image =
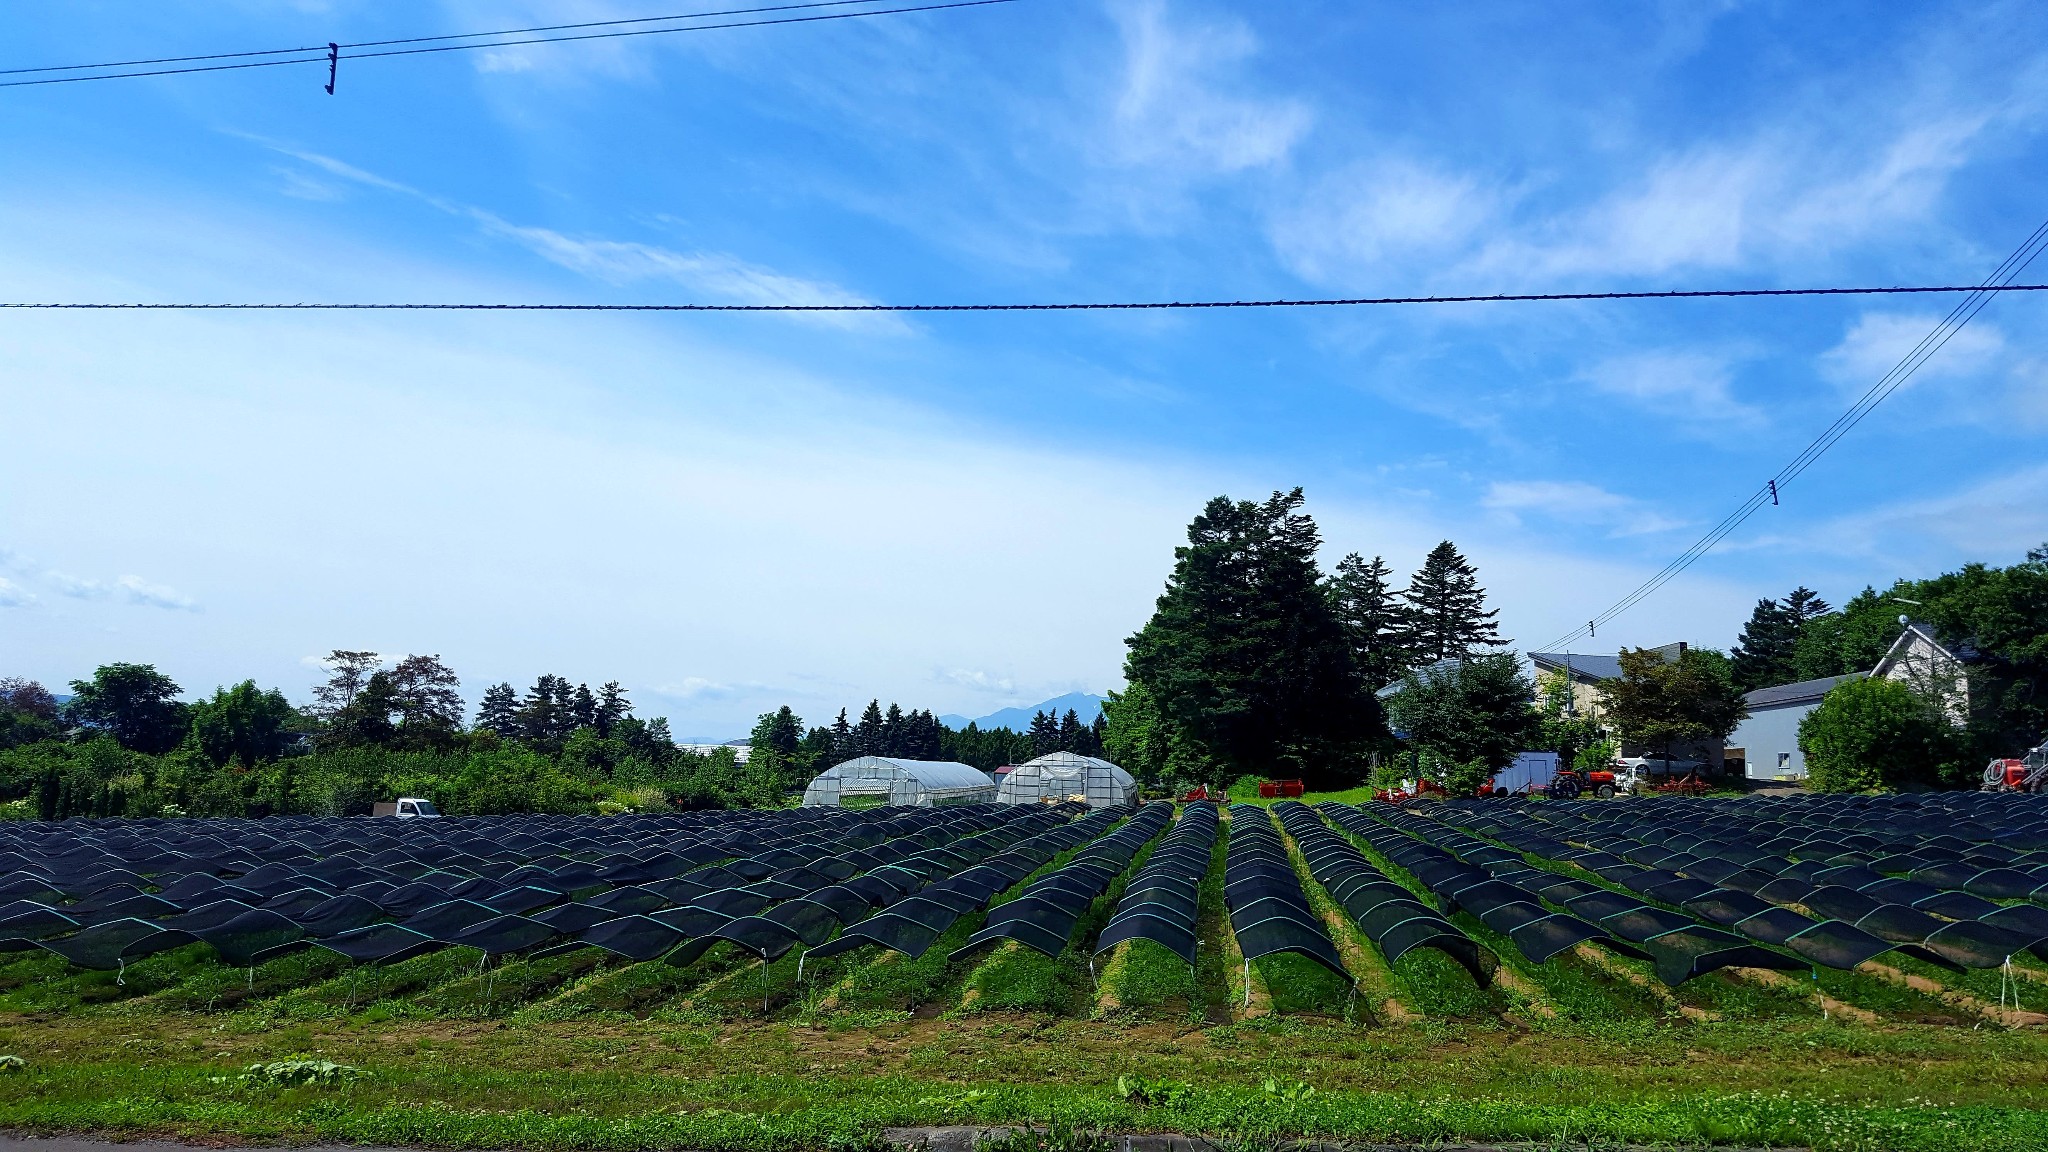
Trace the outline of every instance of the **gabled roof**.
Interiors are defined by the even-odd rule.
[[[1883,677],[1905,654],[1916,638],[1924,641],[1937,652],[1958,663],[1962,662],[1961,656],[1942,643],[1930,627],[1917,621],[1906,621],[1900,636],[1872,670],[1871,676]]]
[[[1412,670],[1412,674],[1424,682],[1433,682],[1436,677],[1447,672],[1455,674],[1456,669],[1463,664],[1462,658],[1446,658]],[[1377,690],[1375,696],[1383,701],[1401,693],[1406,680],[1406,676]]]
[[[1752,712],[1819,701],[1831,689],[1841,683],[1863,678],[1864,673],[1853,673],[1845,675],[1821,678],[1807,681],[1758,689],[1744,695],[1744,702]]]
[[[1572,653],[1532,652],[1528,656],[1540,671],[1557,671],[1569,669],[1574,679],[1595,680],[1618,679],[1623,675],[1618,656]]]

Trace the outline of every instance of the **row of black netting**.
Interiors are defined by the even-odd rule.
[[[1115,831],[1086,846],[1062,866],[1030,883],[1017,897],[989,911],[984,927],[951,957],[958,959],[982,947],[1002,941],[1013,941],[1053,957],[1066,949],[1083,914],[1106,892],[1137,856],[1173,819],[1172,803],[1148,803]]]
[[[913,957],[920,956],[961,917],[985,907],[993,897],[1011,887],[1063,853],[1094,840],[1131,813],[1130,807],[1096,808],[1077,820],[1065,821],[1019,841],[986,860],[890,904],[871,917],[845,930],[838,937],[812,950],[810,954],[821,958],[872,945]]]
[[[1129,941],[1147,940],[1165,947],[1192,967],[1197,963],[1199,899],[1200,887],[1211,866],[1220,827],[1219,809],[1212,803],[1196,802],[1185,805],[1178,820],[1126,885],[1113,914],[1095,943],[1096,956]]]
[[[521,816],[432,820],[325,819],[73,821],[0,826],[0,952],[42,948],[80,967],[115,970],[142,956],[201,941],[234,966],[253,965],[296,948],[318,946],[358,962],[389,963],[446,946],[471,946],[490,956],[596,947],[630,959],[686,961],[722,940],[769,960],[920,896],[977,908],[1055,855],[1097,836],[1129,810],[1101,810],[1076,819],[1080,806],[1008,807],[977,805],[939,808],[801,809],[783,812],[604,817]]]
[[[1410,890],[1395,882],[1368,860],[1351,842],[1331,830],[1310,807],[1297,801],[1283,801],[1274,807],[1284,827],[1294,839],[1313,876],[1392,965],[1415,948],[1431,948],[1447,954],[1465,967],[1482,986],[1491,980],[1478,946],[1440,913],[1418,901]],[[1392,859],[1412,871],[1428,862],[1389,853]],[[1375,847],[1385,852],[1387,847],[1375,842]]]
[[[1348,981],[1352,979],[1319,917],[1312,908],[1270,812],[1250,806],[1236,806],[1231,813],[1231,826],[1225,854],[1224,900],[1236,941],[1246,964],[1270,955],[1293,953],[1315,961]]]
[[[1672,798],[1584,803],[1457,802],[1405,810],[1379,804],[1349,815],[1330,805],[1331,817],[1355,832],[1377,821],[1448,858],[1413,872],[1445,905],[1472,912],[1538,963],[1570,944],[1570,933],[1600,932],[1612,947],[1624,941],[1649,954],[1668,983],[1728,966],[1850,969],[1891,951],[1952,969],[1998,967],[2024,951],[2048,958],[2048,910],[2040,906],[2048,871],[2038,800],[1950,794],[1931,796],[1710,800]],[[1528,865],[1530,857],[1581,869],[1591,880]]]

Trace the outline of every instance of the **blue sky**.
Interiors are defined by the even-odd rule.
[[[1145,619],[1187,521],[1207,497],[1303,485],[1335,556],[1382,553],[1404,573],[1446,536],[1469,552],[1520,645],[1543,644],[1618,598],[1757,486],[1934,324],[1935,301],[1859,300],[1606,303],[1196,314],[869,317],[15,314],[0,320],[0,672],[63,682],[108,659],[152,661],[197,691],[252,675],[303,700],[328,648],[441,653],[474,694],[496,679],[619,679],[680,732],[730,736],[782,701],[813,719],[873,696],[965,715],[1118,683],[1123,639]],[[0,91],[0,297],[16,300],[1045,301],[1977,281],[2047,215],[2048,11],[2031,4],[1256,5],[1159,0],[1028,0],[962,11],[350,64],[331,98],[309,67]],[[1805,582],[1830,596],[1979,559],[2005,564],[2048,537],[2046,301],[2002,299],[1769,511],[1666,591],[1601,631],[1600,644],[1731,641],[1754,600]],[[421,4],[16,0],[0,16],[6,67],[244,49],[692,10],[618,1]]]

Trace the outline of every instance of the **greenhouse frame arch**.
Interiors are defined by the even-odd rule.
[[[997,787],[989,776],[963,762],[925,761],[897,757],[861,756],[842,762],[821,773],[805,788],[803,806],[861,807],[874,804],[923,807],[993,802]]]
[[[1098,758],[1070,752],[1053,752],[1019,765],[1004,776],[997,790],[996,802],[1000,804],[1054,803],[1068,800],[1081,801],[1093,809],[1135,803],[1139,786],[1132,776],[1114,763]]]

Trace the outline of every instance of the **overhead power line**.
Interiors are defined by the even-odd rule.
[[[1613,620],[1669,583],[1764,507],[1777,506],[1785,489],[1914,375],[1943,346],[2001,292],[2032,289],[2010,283],[2048,247],[2048,222],[2042,224],[1980,284],[1966,290],[1966,295],[1919,343],[1775,474],[1690,547],[1622,599],[1588,621],[1587,625],[1551,642],[1547,650],[1556,651],[1596,634],[1598,627]]]
[[[334,65],[337,61],[420,55],[519,46],[841,20],[1014,3],[1018,0],[962,0],[850,11],[776,16],[767,14],[880,3],[884,0],[818,0],[808,3],[716,10],[697,13],[533,27],[496,31],[187,56],[153,58],[95,64],[0,69],[0,76],[28,76],[33,78],[0,80],[0,87],[33,86],[307,64]],[[757,15],[763,18],[679,25],[683,21]],[[673,24],[669,27],[618,27],[649,24]],[[568,35],[532,35],[567,31]],[[476,43],[451,43],[466,40],[484,41]],[[574,31],[600,28],[608,31]]]
[[[1988,299],[1996,293],[2048,291],[2048,284],[2007,284],[1984,285],[1729,289],[1281,299],[1016,303],[854,303],[832,304],[591,303],[229,302],[0,302],[0,310],[187,311],[411,311],[881,313],[1123,311],[1389,306],[1406,305],[1725,298],[1961,294]]]

